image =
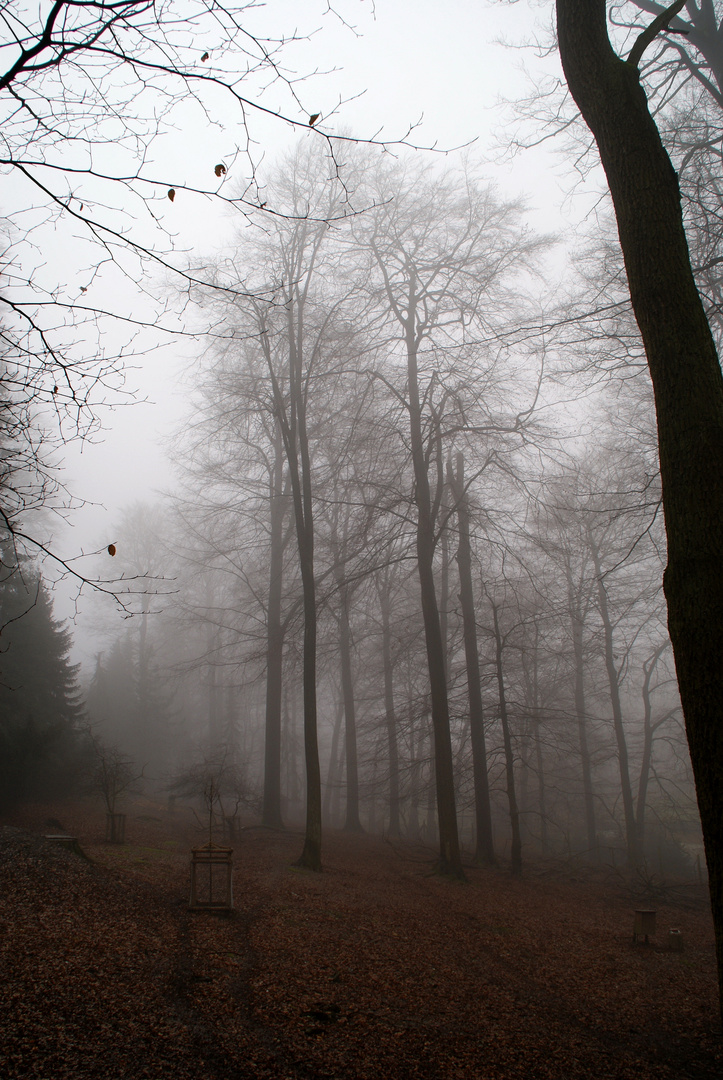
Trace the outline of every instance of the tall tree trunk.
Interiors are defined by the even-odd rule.
[[[340,660],[345,722],[346,778],[346,811],[344,831],[363,832],[359,815],[359,792],[356,717],[352,670],[351,647],[351,636],[349,618],[350,589],[345,583],[340,591]]]
[[[341,819],[341,793],[344,761],[345,757],[345,748],[344,744],[345,740],[343,729],[341,731],[341,746],[338,750],[334,768],[335,783],[332,790],[332,795],[330,809],[330,819],[332,826],[336,828],[340,827]]]
[[[449,687],[449,613],[450,591],[449,585],[450,549],[448,525],[444,524],[439,538],[440,558],[439,591],[440,611],[440,626],[446,682]],[[447,511],[443,505],[442,510],[443,517]]]
[[[430,844],[437,842],[439,836],[438,817],[436,810],[436,784],[434,730],[432,725],[428,723],[428,731],[429,753],[428,757],[429,767],[428,781],[426,786],[425,833],[425,840]]]
[[[557,0],[558,34],[561,58],[569,88],[596,140],[613,199],[635,315],[642,334],[655,395],[659,451],[668,552],[664,582],[669,625],[703,829],[716,940],[721,1008],[723,1012],[723,810],[720,779],[723,774],[723,453],[723,378],[713,339],[693,277],[683,224],[678,181],[649,110],[637,68],[637,55],[624,62],[613,52],[607,33],[605,0]]]
[[[264,782],[262,816],[262,824],[278,828],[283,828],[281,809],[281,721],[283,654],[284,631],[281,611],[284,537],[285,499],[283,489],[283,442],[278,425],[274,441],[275,458],[270,483],[270,555],[267,615],[267,651],[265,735]]]
[[[220,703],[220,693],[218,685],[218,671],[216,660],[219,633],[217,627],[209,622],[207,640],[207,652],[209,659],[207,666],[208,710],[208,731],[209,745],[212,752],[218,748],[221,742]]]
[[[298,283],[292,282],[285,297],[288,357],[288,401],[275,370],[265,322],[262,315],[260,341],[266,359],[271,382],[276,416],[281,429],[290,480],[301,578],[304,626],[303,658],[304,745],[306,773],[306,826],[304,845],[297,865],[321,872],[322,810],[321,778],[318,747],[316,675],[317,655],[317,611],[314,563],[314,524],[311,462],[306,419],[306,391],[303,369],[303,320],[304,296],[299,292]]]
[[[407,721],[409,733],[409,743],[411,752],[410,771],[410,804],[407,831],[408,838],[412,840],[420,840],[420,831],[419,808],[422,792],[422,759],[425,737],[423,717],[418,717],[418,738],[415,737],[415,720],[411,680],[407,681],[408,702]]]
[[[546,855],[549,850],[548,823],[546,805],[546,792],[544,766],[544,757],[542,749],[541,726],[539,715],[536,715],[534,723],[534,739],[537,771],[538,777],[538,801],[540,817],[540,840],[542,853]]]
[[[300,567],[302,580],[304,623],[303,671],[304,741],[306,772],[306,827],[304,844],[298,864],[314,871],[321,871],[322,812],[321,785],[317,727],[317,696],[316,692],[317,628],[316,585],[314,571],[314,548],[310,464],[303,411],[298,433],[302,464],[301,484],[297,481],[294,492]]]
[[[608,599],[598,549],[590,531],[588,529],[588,540],[595,570],[598,603],[603,629],[605,665],[608,682],[614,732],[616,741],[625,824],[627,860],[630,866],[636,867],[640,861],[640,853],[638,849],[634,802],[630,778],[627,742],[622,712],[618,672],[614,656],[614,639],[613,628],[609,612]]]
[[[382,656],[384,680],[385,717],[387,734],[389,779],[389,836],[400,837],[400,797],[399,774],[399,753],[397,739],[397,727],[394,700],[394,674],[391,641],[389,585],[390,575],[386,573],[378,591],[381,609],[382,629]]]
[[[142,738],[147,742],[149,737],[150,709],[150,670],[147,633],[148,635],[148,618],[150,606],[150,595],[144,594],[142,600],[142,612],[139,631],[138,684],[139,726]]]
[[[352,590],[346,578],[346,560],[349,536],[349,503],[341,512],[335,484],[336,505],[332,507],[329,542],[334,568],[334,576],[339,598],[339,613],[338,617],[340,666],[342,693],[344,705],[346,765],[346,813],[344,831],[363,832],[359,814],[359,791],[356,717],[352,663],[350,612]],[[339,534],[339,512],[343,514],[341,538]]]
[[[638,846],[641,857],[645,854],[645,829],[647,794],[652,760],[654,732],[657,725],[652,722],[651,681],[656,665],[668,645],[667,640],[655,650],[643,664],[644,677],[641,691],[644,709],[643,728],[643,749],[641,759],[636,808],[636,829]]]
[[[449,470],[458,522],[458,547],[456,557],[459,571],[460,591],[459,597],[462,613],[469,710],[470,737],[471,741],[475,803],[476,848],[475,853],[476,860],[487,865],[495,864],[490,797],[479,662],[479,656],[471,560],[469,509],[465,486],[463,453],[457,453],[456,472]]]
[[[418,342],[410,319],[406,329],[407,363],[411,447],[415,482],[415,498],[417,513],[416,549],[431,696],[438,825],[439,829],[439,871],[463,879],[456,813],[453,764],[444,650],[433,570],[435,538],[429,479],[422,428],[417,359]],[[414,277],[410,289],[410,311],[414,310]]]
[[[568,593],[568,611],[571,623],[574,669],[574,698],[577,723],[583,785],[583,794],[588,850],[595,862],[599,862],[599,845],[597,836],[591,760],[588,741],[584,675],[584,651],[583,647],[584,619],[579,591],[575,591],[571,567],[567,561],[566,570]]]
[[[283,704],[282,731],[285,754],[286,776],[286,790],[288,803],[296,808],[300,801],[299,771],[297,764],[298,751],[296,715],[296,697],[292,694],[290,704],[288,683],[283,690]]]
[[[511,844],[511,866],[513,875],[520,876],[522,872],[522,848],[519,810],[516,792],[514,762],[514,758],[504,678],[503,657],[504,644],[499,624],[497,604],[492,603],[493,619],[496,652],[496,672],[498,687],[500,715],[503,736],[508,802],[512,837]]]
[[[341,778],[338,768],[339,752],[339,742],[341,734],[344,711],[343,694],[339,698],[332,733],[332,738],[327,773],[327,779],[324,792],[322,817],[325,822],[332,824],[331,816],[332,794]]]
[[[539,621],[535,620],[534,627],[534,639],[531,650],[527,650],[523,655],[527,693],[531,711],[531,718],[528,731],[534,746],[537,777],[538,803],[540,826],[540,841],[543,854],[548,852],[548,842],[544,756],[542,750],[539,670],[539,651],[540,629]],[[533,752],[530,746],[527,767],[529,771],[529,758]],[[529,653],[531,653],[531,663],[529,663]]]

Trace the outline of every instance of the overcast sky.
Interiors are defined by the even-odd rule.
[[[250,27],[262,35],[314,34],[307,40],[290,44],[282,55],[291,73],[320,72],[298,85],[301,102],[311,112],[319,112],[325,130],[349,129],[355,136],[402,139],[414,124],[411,143],[444,150],[472,143],[485,172],[511,196],[524,195],[531,207],[531,223],[545,232],[558,227],[562,194],[559,161],[545,148],[503,163],[498,141],[506,113],[499,105],[500,99],[513,99],[529,91],[522,65],[537,66],[533,51],[518,48],[535,36],[535,24],[550,18],[552,5],[492,3],[470,0],[376,0],[340,0],[333,14],[322,0],[277,0],[255,13]],[[128,386],[137,390],[138,404],[103,413],[105,432],[92,445],[68,447],[65,478],[74,494],[92,504],[73,517],[74,526],[62,540],[68,554],[109,542],[123,507],[173,484],[163,445],[184,414],[184,396],[178,373],[203,345],[184,342],[153,352],[128,372]],[[239,136],[231,119],[221,129],[191,120],[164,140],[157,153],[156,173],[172,176],[177,184],[193,181],[192,162],[232,161]],[[219,249],[235,225],[222,207],[208,205],[189,214],[180,196],[163,207],[165,224],[175,231],[178,249]],[[283,122],[258,119],[252,128],[257,156],[269,163],[298,140],[300,131]],[[240,156],[228,183],[240,183],[246,163]],[[555,57],[545,62],[547,71],[556,71]]]

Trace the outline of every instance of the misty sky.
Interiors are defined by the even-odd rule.
[[[537,34],[536,26],[552,16],[552,8],[530,4],[481,3],[477,0],[450,0],[443,9],[433,0],[347,0],[335,5],[338,15],[327,12],[325,2],[303,4],[277,0],[255,13],[252,28],[260,34],[314,34],[307,40],[290,44],[284,53],[290,73],[319,72],[296,86],[303,106],[321,113],[324,130],[345,130],[363,138],[402,139],[413,124],[412,144],[445,150],[472,144],[471,153],[510,196],[524,195],[530,207],[530,224],[545,232],[558,228],[564,196],[563,162],[546,147],[502,160],[506,112],[499,100],[520,97],[530,90],[523,66],[541,70],[534,50],[518,48]],[[113,540],[113,527],[124,507],[173,485],[164,445],[182,421],[186,406],[182,373],[205,348],[200,338],[172,340],[145,356],[128,360],[127,389],[136,391],[137,404],[117,406],[102,413],[104,431],[91,445],[67,447],[65,479],[73,494],[90,504],[75,514],[61,544],[68,555],[91,550]],[[216,130],[191,113],[158,147],[155,171],[180,186],[188,174],[189,162],[233,161],[239,135],[232,122]],[[174,232],[176,249],[211,256],[227,244],[238,224],[224,208],[210,203],[189,213],[182,198],[162,206],[164,225]],[[299,138],[299,129],[278,121],[259,118],[252,132],[260,172]],[[244,183],[246,159],[240,156],[228,178],[229,185]],[[544,70],[556,73],[557,57],[546,59]],[[157,289],[169,291],[169,284],[158,279]],[[67,614],[59,597],[59,613]],[[267,102],[273,105],[273,86]]]

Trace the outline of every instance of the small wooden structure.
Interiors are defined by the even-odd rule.
[[[76,852],[78,847],[78,842],[76,837],[65,834],[45,834],[44,839],[72,851]]]
[[[123,844],[125,841],[126,814],[108,812],[106,815],[106,833],[105,838],[106,842]]]
[[[81,847],[76,837],[65,834],[45,834],[44,839],[50,842],[73,852],[74,854],[87,861],[91,861]]]
[[[638,943],[642,937],[645,944],[649,944],[649,937],[654,937],[656,930],[656,919],[657,911],[648,909],[636,909],[633,934],[633,942]]]
[[[233,881],[232,877],[233,865],[232,855],[233,849],[220,846],[210,842],[204,846],[191,849],[191,893],[189,907],[193,909],[218,910],[233,910]]]

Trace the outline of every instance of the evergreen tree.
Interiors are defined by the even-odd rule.
[[[77,681],[78,667],[70,663],[71,633],[53,614],[52,602],[36,568],[28,563],[0,578],[0,808],[23,798],[59,791],[70,782],[79,760],[80,745],[79,722],[83,713]],[[1,569],[7,569],[8,561],[3,556]]]

